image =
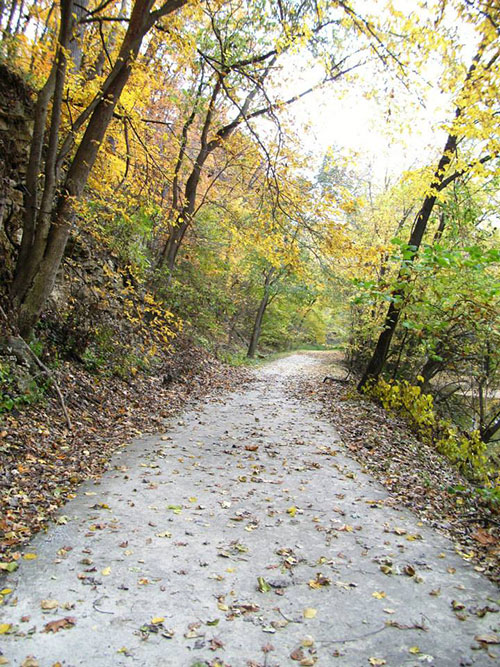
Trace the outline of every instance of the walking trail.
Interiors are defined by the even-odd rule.
[[[346,455],[333,427],[319,417],[319,405],[292,397],[286,388],[300,375],[318,372],[320,361],[305,355],[293,355],[258,370],[256,381],[242,391],[192,406],[161,435],[140,439],[116,455],[108,472],[97,482],[85,483],[54,526],[31,542],[28,557],[2,584],[9,592],[0,615],[2,635],[0,664],[52,666],[193,666],[374,665],[494,665],[498,658],[499,590],[457,555],[452,543],[417,520],[409,511],[398,509],[385,490]]]

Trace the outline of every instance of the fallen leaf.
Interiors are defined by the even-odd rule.
[[[290,657],[292,660],[296,661],[300,661],[305,658],[305,655],[301,647],[297,648],[291,652]]]
[[[62,629],[68,629],[73,627],[76,623],[76,618],[67,616],[61,619],[55,620],[45,624],[43,632],[51,632],[55,633]]]
[[[304,609],[303,614],[304,618],[310,619],[315,618],[317,614],[317,610],[314,608],[309,607]]]
[[[370,665],[374,667],[382,667],[382,666],[387,664],[386,660],[382,658],[370,657],[369,660]]]
[[[484,529],[478,529],[473,535],[472,533],[472,538],[479,542],[480,544],[485,545],[495,544],[497,539]]]
[[[7,634],[10,630],[12,628],[12,624],[8,623],[4,623],[0,624],[0,634]]]
[[[27,553],[23,555],[23,559],[26,560],[33,560],[37,559],[38,556],[36,554],[32,553]]]
[[[263,593],[269,592],[271,590],[271,586],[267,583],[263,577],[258,577],[258,590]]]
[[[475,640],[481,643],[490,644],[500,644],[500,640],[499,635],[491,633],[493,634],[489,634],[477,635],[475,636]]]
[[[29,655],[21,664],[20,667],[39,667],[39,664],[37,660],[33,655]]]
[[[418,654],[421,652],[419,647],[418,646],[414,646],[409,648],[409,652],[412,654]]]
[[[105,567],[101,572],[101,573],[103,576],[107,576],[110,575],[111,571],[111,567]]]
[[[372,593],[372,597],[373,597],[377,599],[381,599],[386,598],[386,593],[383,591],[376,591]]]
[[[57,600],[53,599],[45,599],[41,601],[40,605],[42,610],[51,610],[56,609],[59,607],[59,603]]]
[[[292,506],[287,509],[287,512],[292,518],[295,517],[297,510],[298,509],[294,506]]]
[[[154,617],[153,619],[152,617],[151,623],[154,624],[154,625],[163,623],[165,619],[164,617]]]
[[[13,561],[11,562],[0,562],[0,570],[6,571],[9,572],[13,572],[18,569],[19,565],[17,562]]]
[[[314,580],[310,580],[308,583],[309,587],[315,589],[319,589],[330,585],[331,584],[331,580],[329,578],[325,577],[320,573],[317,573],[316,577]]]

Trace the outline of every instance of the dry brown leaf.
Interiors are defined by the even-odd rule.
[[[55,633],[62,629],[68,629],[73,627],[76,623],[76,618],[67,616],[61,619],[56,620],[49,622],[45,624],[43,632],[50,632]]]

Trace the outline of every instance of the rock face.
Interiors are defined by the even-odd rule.
[[[23,190],[33,125],[32,117],[33,107],[33,93],[19,76],[0,64],[0,153],[1,157],[0,164],[0,284],[5,285],[10,282],[13,265],[15,245],[20,241],[20,230],[23,202]]]

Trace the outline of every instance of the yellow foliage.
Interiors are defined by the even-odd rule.
[[[461,434],[457,427],[450,422],[437,416],[433,407],[433,399],[431,395],[422,393],[421,388],[410,384],[406,381],[387,381],[380,377],[377,382],[369,384],[365,390],[366,394],[380,403],[385,409],[401,415],[407,420],[410,425],[423,440],[431,444],[459,468],[461,472],[472,479],[489,485],[493,471],[486,456],[487,446],[481,439],[478,430],[468,434]]]

